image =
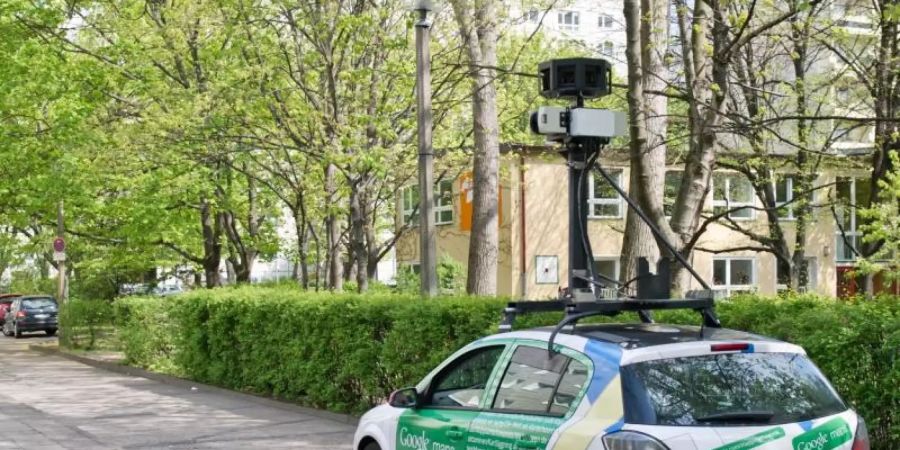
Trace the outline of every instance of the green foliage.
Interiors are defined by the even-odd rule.
[[[62,330],[59,337],[59,344],[63,347],[76,350],[117,350],[120,346],[116,335],[115,314],[112,303],[105,300],[72,300],[60,306],[59,319]]]
[[[8,292],[13,292],[27,294],[40,294],[55,295],[57,291],[56,279],[44,277],[41,273],[35,270],[27,269],[29,270],[19,270],[12,272],[10,284],[8,288]]]
[[[879,199],[872,204],[871,208],[860,211],[860,216],[868,221],[861,227],[865,241],[873,243],[882,242],[881,248],[873,255],[860,263],[861,273],[880,273],[884,275],[884,280],[890,283],[900,283],[900,204],[897,199],[900,198],[900,154],[893,151],[890,155],[892,162],[893,172],[886,173],[884,179],[880,181],[881,190]]]
[[[383,399],[391,390],[415,383],[453,351],[478,338],[495,332],[505,300],[448,296],[424,302],[414,294],[365,295],[307,292],[292,288],[242,288],[192,292],[172,298],[129,298],[114,302],[114,321],[129,363],[225,387],[269,395],[335,411],[360,412]],[[788,341],[803,346],[849,404],[866,418],[875,449],[891,449],[900,446],[900,353],[900,298],[884,297],[871,300],[836,301],[806,294],[779,298],[744,296],[721,302],[717,309],[724,325]],[[108,312],[97,313],[98,320],[82,311],[103,304],[83,302],[78,313],[66,311],[63,326],[86,327],[77,320],[107,321]],[[698,315],[690,311],[665,311],[655,315],[660,323],[698,324]],[[520,318],[518,329],[557,323],[560,314],[542,314]],[[598,322],[638,320],[632,313],[616,318],[594,318]]]
[[[172,363],[175,347],[174,339],[178,329],[177,316],[172,308],[171,298],[153,297],[126,297],[113,302],[114,319],[121,347],[125,354],[125,363],[157,371],[179,375],[183,372]]]
[[[441,258],[437,266],[438,286],[442,295],[458,295],[464,293],[466,278],[466,267],[461,263],[449,256],[445,254]]]
[[[437,265],[438,287],[442,295],[459,295],[464,293],[466,277],[466,270],[465,266],[448,255],[443,255]],[[396,278],[396,291],[406,294],[415,294],[420,292],[420,275],[409,265],[399,266]]]
[[[396,288],[398,292],[406,294],[413,294],[420,291],[420,280],[419,276],[410,265],[402,265],[398,267],[396,277],[395,275]]]

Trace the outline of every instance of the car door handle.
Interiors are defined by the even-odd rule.
[[[458,428],[454,427],[447,431],[447,436],[452,440],[458,440],[462,439],[464,434],[462,430]]]

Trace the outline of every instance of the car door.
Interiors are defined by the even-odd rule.
[[[488,387],[498,368],[498,363],[506,351],[507,345],[486,345],[467,351],[447,364],[431,379],[416,408],[408,410],[399,419],[397,430],[397,450],[465,450],[467,446],[468,430],[471,423],[480,412],[489,391]]]
[[[15,319],[18,312],[20,308],[21,303],[21,299],[16,299],[11,305],[9,310],[6,315],[4,323],[5,327],[6,325],[5,331],[12,332]]]
[[[545,449],[553,433],[572,413],[584,394],[587,382],[590,378],[591,363],[587,357],[571,350],[549,353],[545,343],[521,343],[513,348],[508,362],[499,378],[496,394],[488,399],[489,404],[470,426],[469,442],[491,443],[489,448],[534,449]]]

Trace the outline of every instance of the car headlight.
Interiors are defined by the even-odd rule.
[[[602,440],[606,450],[669,450],[667,446],[653,437],[642,433],[631,431],[620,431],[603,436]]]

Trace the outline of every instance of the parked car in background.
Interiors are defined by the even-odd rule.
[[[58,304],[51,296],[23,296],[15,299],[6,315],[3,325],[3,335],[20,338],[24,332],[44,331],[47,335],[52,336],[58,331]]]
[[[15,299],[22,296],[22,294],[14,293],[7,294],[0,294],[0,324],[2,324],[5,320],[6,313],[8,312],[12,304]]]
[[[161,285],[156,287],[152,291],[152,295],[164,297],[167,296],[175,295],[185,292],[180,286],[174,285]]]

